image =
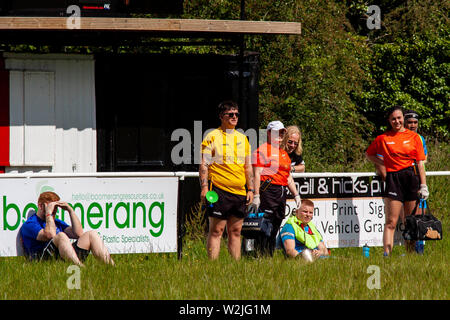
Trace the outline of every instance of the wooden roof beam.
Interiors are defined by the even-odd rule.
[[[67,31],[73,30],[84,31],[109,31],[152,32],[175,32],[218,33],[243,34],[272,34],[301,35],[301,23],[295,22],[255,21],[229,20],[178,19],[125,18],[91,17],[81,17],[78,24],[74,17],[0,17],[0,31],[27,30],[40,31],[38,30]]]

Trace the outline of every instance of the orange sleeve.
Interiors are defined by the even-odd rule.
[[[371,143],[366,152],[369,155],[376,155],[381,152],[378,151],[379,147],[378,148],[379,144],[380,136],[379,136]]]

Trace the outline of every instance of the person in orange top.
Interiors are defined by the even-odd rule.
[[[388,126],[388,130],[384,133],[378,136],[371,144],[366,152],[367,159],[386,172],[384,201],[385,203],[385,226],[383,236],[384,255],[387,256],[392,252],[393,246],[395,229],[403,208],[406,215],[410,215],[419,197],[426,199],[429,195],[423,161],[425,160],[425,156],[423,147],[420,136],[416,133],[404,127],[404,120],[403,109],[398,106],[392,108],[387,112]],[[414,250],[415,242],[409,241],[406,245],[407,250],[411,252]],[[379,155],[384,158],[380,159]]]
[[[286,131],[284,125],[279,121],[273,121],[268,124],[267,131],[267,142],[259,147],[252,155],[252,162],[254,175],[255,191],[252,206],[258,208],[260,212],[264,212],[265,216],[272,224],[272,231],[270,237],[259,243],[261,252],[273,255],[276,242],[276,237],[282,222],[285,216],[287,187],[294,197],[298,208],[301,200],[296,188],[291,173],[291,161],[289,156],[285,150],[281,149],[280,145]]]

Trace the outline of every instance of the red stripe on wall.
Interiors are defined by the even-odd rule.
[[[1,167],[9,166],[10,135],[9,110],[9,71],[4,69],[4,61],[0,56],[0,172],[4,172],[4,168]]]

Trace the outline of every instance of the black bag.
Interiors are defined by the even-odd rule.
[[[405,228],[403,232],[403,238],[406,240],[442,240],[443,235],[442,232],[442,223],[428,211],[426,200],[421,199],[416,201],[416,204],[411,214],[405,218]],[[422,210],[422,214],[415,215],[418,207]]]
[[[249,238],[255,238],[258,234],[262,234],[266,236],[266,237],[270,237],[271,232],[273,227],[271,221],[264,217],[264,213],[250,213],[244,220],[242,227],[241,233],[244,237]]]

